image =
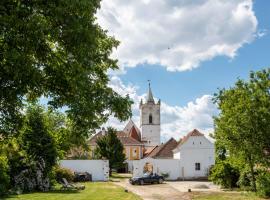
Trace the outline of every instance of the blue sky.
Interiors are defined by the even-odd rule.
[[[155,97],[161,99],[161,133],[163,141],[171,137],[178,139],[195,128],[207,134],[213,132],[213,119],[219,112],[212,100],[214,94],[220,88],[228,88],[234,84],[238,78],[247,79],[250,72],[269,67],[270,55],[270,1],[266,0],[199,0],[195,1],[183,0],[102,0],[101,8],[97,14],[98,22],[111,35],[121,41],[120,46],[113,52],[112,57],[117,58],[119,62],[120,70],[115,73],[110,73],[111,77],[110,87],[122,95],[129,94],[134,102],[132,109],[134,122],[139,126],[139,100],[144,97],[148,87],[147,80],[151,80],[152,91]],[[113,126],[119,129],[123,128],[126,122],[120,122],[112,117],[106,125]]]
[[[247,79],[250,71],[253,70],[259,70],[269,66],[270,60],[270,14],[269,10],[270,6],[270,1],[264,0],[258,0],[254,2],[253,8],[258,22],[257,30],[266,31],[266,33],[263,37],[257,38],[249,44],[246,44],[237,51],[237,55],[233,58],[229,58],[224,56],[218,56],[209,61],[201,62],[198,68],[182,72],[172,72],[168,71],[163,67],[159,65],[140,64],[136,67],[126,69],[126,73],[120,76],[120,77],[124,84],[133,84],[139,86],[138,92],[142,94],[147,90],[147,80],[150,79],[152,83],[152,88],[155,95],[159,98],[171,105],[175,105],[184,106],[189,102],[205,94],[209,94],[211,95],[217,91],[217,88],[227,88],[233,85],[238,77]]]

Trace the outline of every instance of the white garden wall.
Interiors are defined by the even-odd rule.
[[[143,170],[146,163],[149,163],[153,165],[153,173],[156,173],[160,175],[163,173],[168,173],[169,177],[168,176],[167,180],[176,180],[180,178],[181,172],[180,164],[180,160],[176,159],[158,159],[146,158],[144,159],[133,161],[133,177],[143,176]]]
[[[87,172],[91,174],[92,174],[92,180],[95,181],[108,181],[109,179],[109,161],[107,160],[61,160],[60,162],[60,166],[67,168],[75,172]]]

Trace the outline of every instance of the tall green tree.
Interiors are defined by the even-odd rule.
[[[45,0],[36,0],[32,1],[22,0],[1,0],[0,5],[1,14],[0,19],[0,130],[2,136],[17,132],[22,121],[21,116],[24,99],[33,100],[42,96],[49,97],[49,104],[54,108],[61,108],[65,106],[69,118],[72,122],[73,131],[77,138],[82,136],[87,137],[89,133],[107,120],[109,115],[113,115],[121,120],[126,120],[131,114],[131,102],[128,96],[124,97],[120,96],[108,86],[109,79],[107,73],[109,69],[118,69],[117,60],[111,59],[110,55],[113,49],[117,47],[119,43],[97,24],[95,15],[100,6],[100,0]]]
[[[21,137],[21,146],[22,148],[30,158],[32,160],[38,162],[42,160],[45,164],[45,169],[44,173],[49,174],[52,168],[56,163],[58,155],[57,147],[55,139],[50,132],[48,122],[44,110],[41,106],[36,105],[32,105],[28,107],[26,114],[26,119],[22,130]]]
[[[112,169],[117,169],[123,167],[125,159],[126,159],[125,156],[124,151],[123,153],[124,148],[121,142],[117,137],[116,132],[116,130],[110,127],[109,127],[107,132],[104,136],[97,139],[97,146],[95,150],[96,157],[100,159],[104,159],[104,158],[109,160],[110,174],[111,176]]]
[[[265,154],[270,145],[270,70],[269,68],[264,70],[256,72],[251,72],[249,81],[239,80],[236,82],[235,86],[229,89],[220,90],[218,94],[216,94],[215,99],[221,112],[218,117],[215,118],[215,137],[218,144],[224,146],[228,151],[228,155],[242,160],[247,165],[252,176],[252,187],[255,192],[256,190],[254,167],[257,165],[264,165],[269,166],[269,157]]]

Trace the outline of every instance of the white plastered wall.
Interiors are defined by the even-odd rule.
[[[108,181],[109,179],[109,161],[107,160],[61,160],[60,162],[60,166],[66,168],[67,168],[75,172],[87,172],[91,174],[92,176],[92,180],[95,181]]]

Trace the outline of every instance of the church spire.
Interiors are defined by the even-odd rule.
[[[150,102],[151,103],[155,103],[154,100],[153,95],[151,89],[150,80],[148,80],[149,86],[147,97],[147,103]]]

